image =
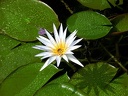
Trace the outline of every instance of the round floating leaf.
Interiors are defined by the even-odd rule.
[[[34,96],[35,92],[41,88],[51,77],[59,71],[59,70],[52,65],[50,65],[42,71],[39,71],[42,66],[42,63],[34,63],[32,64],[31,64],[24,66],[21,67],[8,77],[5,80],[1,85],[0,90],[0,96]]]
[[[0,54],[3,58],[3,55],[5,55],[9,52],[15,47],[20,44],[20,42],[5,35],[0,34]],[[1,60],[2,60],[2,59],[1,58]]]
[[[111,6],[116,6],[116,0],[78,0],[81,4],[87,7],[100,10],[103,10],[107,8],[111,8]],[[119,4],[117,5],[123,4],[123,0],[119,0]],[[110,4],[111,4],[111,5],[110,6]]]
[[[37,39],[35,38],[39,35],[38,32],[40,28],[45,28],[50,31],[52,31],[52,24],[55,23],[57,27],[59,24],[59,22],[56,14],[55,13],[49,6],[42,2],[37,0],[1,0],[0,3],[0,13],[1,11],[0,18],[0,29],[2,29],[5,33],[9,35],[9,36],[22,41],[32,41]]]
[[[53,84],[55,83],[51,84],[45,86],[38,91],[40,92],[36,92],[38,93],[34,95],[37,96],[89,96],[87,95],[82,91],[78,89],[74,86],[68,83],[60,83],[56,84],[58,83]]]
[[[42,61],[40,59],[35,57],[35,55],[39,53],[41,51],[33,49],[32,46],[36,45],[35,44],[29,43],[27,44],[25,44],[14,49],[8,54],[7,54],[5,59],[2,60],[2,66],[0,68],[0,84],[8,75],[19,67],[24,65],[38,61],[38,62]]]
[[[72,85],[68,83],[65,83],[69,81],[69,76],[68,78],[67,74],[63,74],[65,75],[62,75],[58,77],[52,81],[48,83],[48,84],[44,86],[39,90],[35,96],[61,96],[59,95],[64,96],[86,96],[86,94],[81,91],[82,90],[77,89]]]
[[[0,51],[11,50],[12,49],[19,44],[20,44],[20,42],[7,36],[7,35],[0,34]]]
[[[100,96],[127,96],[128,94],[128,75],[127,74],[123,74],[123,75],[119,77],[110,83],[110,85],[112,88],[111,90],[107,90],[107,92],[105,92],[101,91],[100,95],[101,94]],[[109,89],[111,88],[107,88],[110,86],[105,86],[107,87],[104,89]]]
[[[98,13],[91,11],[82,11],[84,12],[80,12],[72,15],[72,16],[68,18],[67,23],[69,30],[69,31],[73,32],[74,30],[78,30],[77,36],[78,35],[80,37],[88,39],[97,39],[102,37],[108,34],[110,30],[112,27],[111,22],[104,16]]]
[[[114,31],[119,32],[123,32],[128,31],[128,14],[124,14],[120,15],[111,20],[112,23],[114,27]]]
[[[65,75],[62,75],[58,77],[47,84],[59,83],[68,82],[69,80],[69,78],[67,74],[63,74]]]
[[[109,83],[115,75],[117,70],[117,69],[112,66],[111,66],[108,64],[101,62],[100,62],[96,64],[90,64],[81,69],[77,72],[71,77],[70,83],[74,85],[78,88],[82,90],[88,94],[90,96],[98,96],[100,91],[103,90],[105,92],[106,90],[110,90],[109,89],[105,89],[106,85],[109,84]],[[111,86],[110,87],[111,89]]]

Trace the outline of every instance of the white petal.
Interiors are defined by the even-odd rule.
[[[63,27],[61,23],[59,31],[59,35],[60,39],[64,40],[63,39]]]
[[[68,59],[77,64],[83,67],[84,67],[73,55],[69,54],[67,55]]]
[[[65,54],[75,54],[69,50],[68,51],[67,50]]]
[[[51,63],[47,63],[49,62],[49,58],[41,68],[40,71],[41,71]]]
[[[80,47],[81,47],[81,45],[78,45],[74,46],[69,47],[68,51],[69,50],[71,51],[77,49]]]
[[[35,45],[37,46],[33,46],[33,48],[41,50],[47,51],[51,50],[51,48],[46,46],[40,45]]]
[[[67,26],[63,33],[63,41],[65,42],[67,30]]]
[[[57,58],[54,56],[52,57],[51,57],[48,59],[40,70],[41,71],[45,68]]]
[[[68,62],[68,59],[66,55],[63,55],[62,58],[66,61]]]
[[[49,47],[50,47],[54,48],[53,44],[46,38],[45,38],[41,36],[40,36],[36,38],[40,41],[45,45]]]
[[[50,40],[49,40],[46,38],[42,36],[40,36],[36,38],[42,42],[42,43],[45,42],[49,42],[50,44]]]
[[[61,59],[60,55],[59,57],[58,55],[56,58],[57,63],[57,67],[59,67]]]
[[[54,56],[52,53],[50,54],[45,55],[40,59],[43,59]]]
[[[54,46],[56,43],[54,39],[51,35],[46,29],[45,31],[49,39]]]
[[[37,56],[35,57],[42,56],[47,56],[48,55],[49,56],[54,55],[50,52],[43,52],[41,53],[40,53],[34,56]]]
[[[61,42],[60,41],[60,39],[55,25],[53,24],[54,36],[57,43]]]
[[[73,46],[78,43],[82,40],[82,38],[77,40],[76,40],[73,42],[72,42],[71,46]]]
[[[76,36],[75,37],[68,40],[69,41],[65,43],[69,46],[73,43],[74,39],[75,41]]]
[[[74,31],[73,33],[69,35],[66,39],[66,44],[68,44],[69,40],[71,44],[73,41],[71,42],[70,40],[74,39],[75,34],[76,36],[77,31]]]

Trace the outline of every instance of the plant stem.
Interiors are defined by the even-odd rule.
[[[121,68],[126,72],[127,72],[127,69],[115,58],[105,47],[101,44],[100,43],[101,46],[109,55]]]
[[[64,1],[65,0],[61,0],[61,1],[69,12],[72,14],[73,14],[73,12],[70,8]]]

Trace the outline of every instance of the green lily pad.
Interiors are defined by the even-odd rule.
[[[62,75],[56,78],[44,86],[38,91],[36,92],[35,96],[61,96],[59,95],[64,96],[87,96],[85,93],[78,89],[74,86],[66,82],[70,81],[69,80],[69,76],[68,78],[67,74],[63,74],[65,75]]]
[[[41,51],[37,50],[36,50],[31,47],[35,45],[33,42],[33,44],[31,43],[27,43],[29,44],[25,44],[14,49],[8,54],[7,54],[5,59],[2,60],[2,66],[0,68],[0,83],[12,72],[18,68],[24,65],[35,62],[40,62],[41,60],[39,58],[33,57]]]
[[[38,93],[37,91],[37,95],[36,93],[35,96],[89,96],[87,95],[82,91],[77,88],[69,83],[60,83],[56,84],[58,83],[52,83],[54,84],[49,84],[40,89]]]
[[[77,35],[80,37],[87,39],[97,39],[103,37],[108,34],[110,30],[112,27],[112,25],[110,21],[104,16],[98,13],[91,11],[82,11],[84,12],[80,12],[72,15],[72,16],[68,18],[67,23],[69,31],[72,32],[75,30],[79,31],[77,33]]]
[[[78,88],[82,90],[86,93],[89,95],[87,96],[99,96],[99,94],[101,90],[105,92],[108,90],[112,90],[113,91],[111,86],[108,87],[108,89],[105,89],[106,85],[108,85],[111,80],[112,80],[116,73],[117,69],[110,65],[102,62],[101,62],[94,64],[90,64],[81,69],[77,72],[71,77],[70,83],[74,85]]]
[[[45,84],[46,84],[51,77],[59,71],[59,70],[52,65],[50,65],[42,71],[39,71],[42,66],[42,63],[35,63],[31,64],[24,66],[21,67],[13,73],[8,77],[5,80],[1,85],[0,90],[0,96],[33,96],[36,92],[38,90]]]
[[[128,94],[128,75],[126,74],[125,74],[121,75],[121,76],[117,78],[109,84],[113,89],[113,91],[108,90],[106,93],[102,91],[101,91],[100,95],[101,94],[100,96],[127,96]],[[108,87],[110,86],[106,86],[106,89],[110,89]]]
[[[0,3],[0,13],[1,11],[0,18],[0,29],[5,32],[9,36],[18,40],[25,41],[33,41],[37,39],[35,38],[39,35],[38,32],[40,28],[44,28],[50,31],[54,30],[53,29],[53,23],[55,23],[57,27],[59,24],[59,23],[57,15],[55,13],[49,6],[42,2],[37,0],[1,0]]]
[[[68,82],[70,79],[68,75],[67,74],[63,74],[65,75],[62,75],[56,78],[47,84],[48,86],[48,84],[59,83]]]
[[[5,35],[0,34],[0,56],[2,56],[2,57],[9,53],[13,48],[20,44],[20,42]],[[1,60],[2,60],[2,59],[1,58]]]
[[[128,14],[123,14],[121,15],[120,15],[112,19],[111,21],[114,27],[115,28],[113,28],[115,32],[124,32],[128,31]]]
[[[118,0],[78,0],[78,2],[79,2],[83,5],[90,8],[94,9],[103,10],[107,8],[111,8],[110,4],[108,3],[110,3],[114,6],[116,6],[116,1]],[[119,5],[123,4],[123,0],[119,0],[119,4],[117,5]]]

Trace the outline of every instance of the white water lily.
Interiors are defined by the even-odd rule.
[[[47,37],[48,38],[46,38],[42,36],[37,37],[38,40],[42,43],[44,44],[42,45],[37,45],[33,47],[33,48],[41,50],[43,50],[43,52],[34,56],[38,57],[42,57],[41,59],[49,58],[47,60],[40,70],[40,71],[47,67],[50,64],[55,60],[57,61],[57,67],[59,66],[62,58],[68,62],[68,60],[69,60],[83,67],[85,67],[72,55],[75,54],[71,51],[76,49],[82,46],[80,45],[75,45],[83,39],[81,39],[75,40],[77,31],[75,31],[66,38],[67,28],[63,31],[63,27],[62,24],[60,25],[59,34],[57,30],[57,29],[53,23],[54,36],[55,38],[52,37],[50,33],[46,30],[45,30]]]

